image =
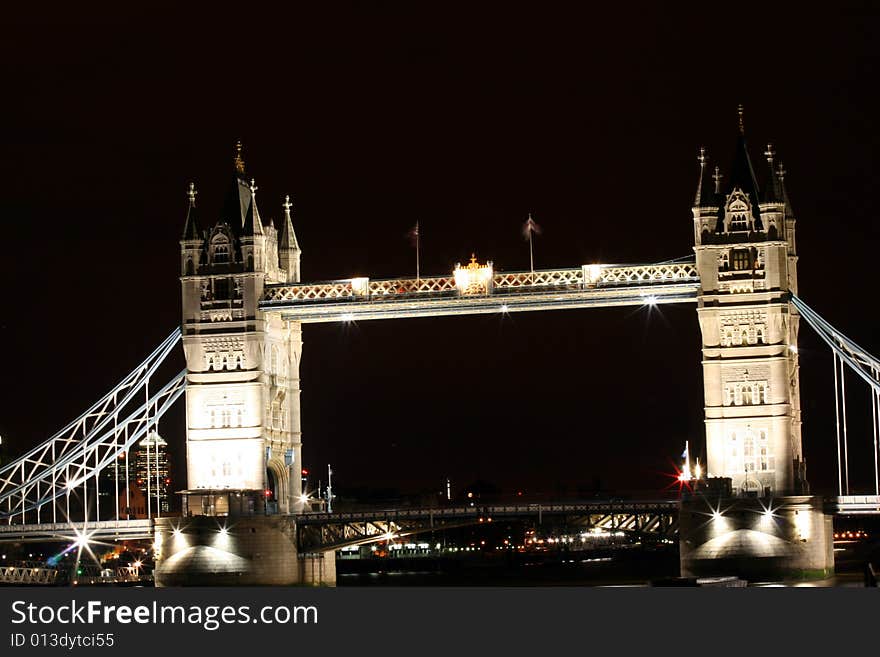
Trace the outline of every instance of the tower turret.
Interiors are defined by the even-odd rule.
[[[286,195],[283,205],[284,215],[279,243],[279,250],[280,268],[286,272],[286,282],[291,283],[299,282],[301,278],[301,250],[297,240],[292,222],[291,211],[292,206],[289,195]]]

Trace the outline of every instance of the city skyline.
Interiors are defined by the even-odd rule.
[[[236,138],[260,189],[260,210],[278,223],[284,194],[291,194],[304,281],[357,276],[388,277],[415,273],[415,253],[406,234],[419,221],[422,274],[448,273],[472,254],[505,270],[529,269],[529,246],[519,231],[530,212],[544,231],[533,239],[537,269],[594,263],[656,262],[693,254],[692,202],[699,171],[698,148],[705,145],[712,164],[728,170],[736,137],[736,105],[744,104],[746,134],[755,165],[771,140],[790,173],[786,180],[798,220],[801,297],[873,354],[880,350],[869,328],[877,312],[860,304],[876,240],[872,123],[878,101],[867,85],[875,61],[869,25],[850,12],[829,17],[824,48],[816,50],[805,36],[818,28],[817,17],[799,16],[801,30],[783,30],[798,21],[784,12],[762,17],[779,41],[779,63],[759,52],[715,53],[722,61],[711,66],[662,30],[696,27],[686,16],[656,16],[655,30],[640,25],[627,50],[594,31],[591,41],[576,40],[576,29],[551,18],[528,28],[524,14],[508,15],[510,31],[488,37],[489,13],[468,24],[429,23],[415,9],[397,16],[361,7],[339,21],[340,35],[324,44],[304,27],[330,18],[300,11],[289,52],[270,38],[248,42],[264,67],[233,63],[235,86],[198,53],[224,53],[223,34],[201,33],[165,52],[123,47],[113,30],[101,34],[123,50],[119,64],[104,61],[100,45],[81,45],[68,62],[51,65],[37,53],[9,72],[21,102],[8,110],[17,127],[2,169],[13,190],[4,199],[13,249],[8,275],[16,277],[2,325],[20,381],[10,392],[0,428],[8,455],[32,446],[74,417],[138,362],[180,321],[179,250],[189,181],[196,182],[201,215],[213,223],[221,205]],[[306,327],[302,374],[304,466],[317,473],[333,462],[334,486],[417,489],[486,480],[503,487],[575,494],[580,485],[627,491],[659,489],[685,444],[704,445],[698,327],[694,307],[577,311]],[[830,354],[808,330],[801,331],[804,440],[808,480],[829,490],[835,478]],[[150,17],[116,17],[135,45],[146,43]],[[180,410],[164,418],[159,431],[182,448],[184,428]],[[68,110],[58,122],[44,100],[65,98]],[[263,100],[259,109],[247,106],[250,75]],[[853,424],[869,427],[869,410],[853,404]],[[356,28],[359,19],[387,38],[377,42]],[[688,93],[695,78],[709,98],[696,102]],[[741,36],[735,25],[724,25],[719,42]],[[620,57],[606,66],[595,57],[610,50]],[[722,68],[737,82],[711,79]],[[57,398],[46,408],[46,382]],[[179,98],[172,110],[157,98]],[[200,67],[174,66],[178,57]],[[783,77],[786,94],[773,95]]]

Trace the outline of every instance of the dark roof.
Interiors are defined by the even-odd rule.
[[[729,176],[723,189],[725,197],[738,188],[748,195],[753,209],[754,216],[758,219],[759,213],[760,191],[749,155],[744,134],[738,136],[734,157]]]
[[[257,209],[255,196],[251,193],[251,198],[245,216],[244,223],[241,230],[243,236],[263,235],[263,228],[258,209]]]
[[[237,234],[240,231],[245,221],[247,210],[250,204],[251,196],[251,191],[242,174],[237,173],[233,173],[224,200],[219,221],[228,223]]]

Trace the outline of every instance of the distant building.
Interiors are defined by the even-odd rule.
[[[149,435],[141,440],[130,452],[128,468],[126,472],[126,453],[119,454],[118,462],[104,469],[101,476],[103,481],[102,491],[113,499],[118,489],[120,514],[135,517],[146,517],[147,497],[149,495],[149,506],[152,513],[156,513],[157,484],[158,490],[159,511],[166,513],[170,511],[171,476],[167,442],[156,432],[152,431]],[[129,504],[125,505],[126,476],[130,484],[128,500]],[[138,503],[134,503],[133,490],[138,490]],[[131,508],[129,512],[125,511],[126,507]],[[116,483],[118,475],[118,488]]]

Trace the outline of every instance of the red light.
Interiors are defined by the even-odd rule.
[[[302,471],[302,476],[308,476],[309,472],[308,469],[303,468]]]
[[[272,491],[268,489],[264,491],[264,493],[266,497],[270,497],[272,495]]]
[[[171,482],[170,478],[166,478],[165,481],[166,484],[170,484]]]

